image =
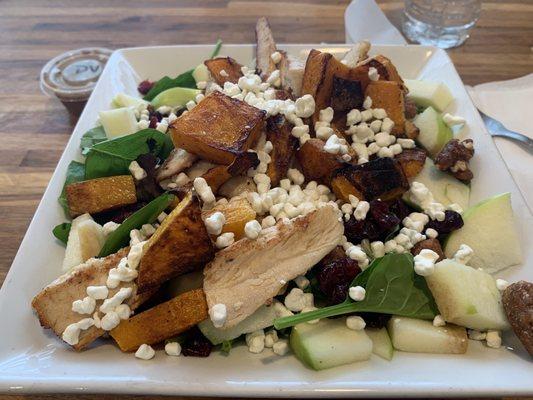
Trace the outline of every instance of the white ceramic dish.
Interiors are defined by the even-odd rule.
[[[32,297],[59,275],[64,248],[53,239],[50,229],[65,218],[56,200],[61,190],[67,166],[71,159],[79,157],[78,145],[81,135],[94,125],[99,110],[108,108],[111,98],[120,91],[136,95],[136,85],[143,78],[156,79],[166,74],[175,75],[202,62],[213,46],[170,46],[118,50],[111,57],[75,129],[34,217],[0,293],[0,392],[54,392],[242,396],[339,397],[376,397],[502,395],[523,395],[533,393],[533,363],[511,334],[505,337],[505,344],[515,351],[486,349],[480,342],[470,342],[468,353],[462,356],[396,353],[391,363],[374,356],[370,361],[319,372],[308,370],[293,357],[280,357],[269,354],[253,355],[243,346],[235,348],[227,358],[215,352],[209,359],[167,357],[159,351],[153,361],[141,361],[128,354],[123,354],[110,342],[100,342],[82,354],[74,352],[49,332],[42,330],[29,305]],[[526,261],[525,265],[506,270],[500,275],[510,280],[526,279],[533,280],[533,256],[530,245],[533,234],[533,219],[474,107],[451,61],[444,51],[429,47],[411,46],[375,46],[372,53],[382,53],[393,60],[403,77],[428,79],[446,82],[456,99],[450,110],[467,118],[468,126],[462,134],[474,138],[476,149],[473,168],[476,176],[473,184],[472,203],[491,195],[507,191],[512,193],[513,205],[519,226]],[[249,45],[225,45],[222,52],[242,62],[252,60],[253,47]],[[324,48],[323,44],[282,46],[294,54],[309,47]],[[347,46],[335,46],[339,51]]]

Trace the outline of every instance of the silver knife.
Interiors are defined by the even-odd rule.
[[[512,131],[508,129],[500,122],[479,111],[480,114],[490,134],[493,136],[503,137],[512,140],[531,154],[533,154],[533,140],[525,135]]]

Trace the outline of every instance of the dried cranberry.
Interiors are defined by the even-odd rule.
[[[398,199],[393,202],[389,204],[389,208],[391,212],[392,212],[401,220],[402,220],[415,210],[411,209],[405,202],[400,199]]]
[[[426,225],[426,229],[429,228],[435,229],[439,234],[448,234],[456,230],[461,228],[464,224],[462,217],[459,213],[451,210],[445,210],[445,219],[442,221],[434,220],[430,220],[428,224]]]
[[[392,316],[388,314],[374,313],[369,312],[367,313],[359,313],[359,314],[364,320],[366,324],[366,327],[379,329],[385,327]]]
[[[149,120],[150,121],[149,128],[155,129],[156,128],[159,121],[158,120],[156,116],[154,115],[155,116],[151,116]]]
[[[212,350],[213,346],[209,340],[196,328],[194,328],[188,332],[187,337],[182,345],[182,353],[184,356],[199,357],[208,357]]]
[[[324,264],[317,265],[316,279],[321,292],[323,293],[330,304],[337,304],[345,300],[349,285],[353,280],[361,271],[356,261],[346,257]]]
[[[370,215],[382,232],[389,232],[397,226],[401,221],[391,210],[390,212],[389,206],[385,202],[378,200],[374,200],[370,202]]]
[[[143,80],[138,86],[138,91],[143,95],[145,95],[151,90],[155,83],[148,80]]]

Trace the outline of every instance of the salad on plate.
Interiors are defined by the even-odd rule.
[[[491,274],[523,261],[508,192],[497,195],[471,206],[470,187],[476,180],[468,162],[476,156],[472,139],[460,139],[464,118],[445,112],[454,98],[444,83],[402,79],[392,61],[383,55],[369,55],[371,43],[359,42],[342,55],[311,49],[295,57],[277,48],[267,20],[261,17],[256,24],[256,58],[250,65],[221,55],[221,42],[202,64],[177,76],[139,82],[137,97],[121,93],[110,99],[111,108],[100,112],[97,124],[80,139],[80,161],[71,161],[59,201],[69,219],[53,228],[54,236],[66,246],[61,275],[36,295],[31,304],[41,324],[79,352],[101,337],[114,341],[120,350],[150,361],[160,348],[169,356],[208,357],[212,351],[230,352],[233,345],[244,342],[250,352],[296,357],[308,367],[318,370],[370,359],[372,353],[390,361],[396,352],[464,354],[471,340],[483,341],[488,349],[501,347],[501,331],[512,330],[533,355],[532,309],[533,284],[523,281],[511,284]]]

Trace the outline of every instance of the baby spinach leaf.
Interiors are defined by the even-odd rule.
[[[86,155],[89,151],[94,145],[108,139],[102,126],[97,126],[87,131],[82,137],[80,142],[80,146],[82,155]]]
[[[99,257],[104,257],[111,254],[128,245],[130,238],[130,231],[134,229],[139,229],[145,224],[154,222],[160,213],[164,211],[170,204],[174,200],[175,196],[171,194],[165,193],[155,199],[142,208],[131,215],[114,231],[108,236],[99,254]]]
[[[190,69],[174,78],[170,78],[169,76],[165,76],[158,80],[150,90],[144,97],[143,99],[148,101],[152,101],[158,94],[168,89],[176,87],[180,87],[191,88],[196,89],[196,82],[193,76],[194,69]],[[222,45],[222,41],[218,39],[210,58],[216,57],[219,53],[220,49]]]
[[[68,238],[71,228],[71,223],[69,223],[65,222],[54,227],[52,232],[55,237],[66,245],[68,240]]]
[[[423,277],[418,275],[414,272],[413,257],[409,254],[389,254],[381,258],[374,260],[369,267],[355,278],[351,286],[363,286],[366,290],[365,300],[354,302],[348,297],[344,302],[340,304],[293,316],[277,319],[273,325],[278,329],[282,329],[315,319],[330,317],[338,315],[360,312],[371,312],[397,315],[421,319],[431,319],[438,314],[438,309]]]
[[[169,136],[155,129],[145,129],[132,134],[105,141],[95,144],[88,153],[85,165],[85,179],[92,179],[102,177],[129,174],[129,164],[143,154],[151,153],[162,159],[166,159],[174,146]]]
[[[72,161],[67,168],[66,178],[61,194],[58,199],[59,203],[63,208],[67,216],[69,216],[67,199],[66,198],[66,186],[72,183],[83,181],[85,178],[85,165],[77,161]]]
[[[226,356],[229,355],[232,348],[232,346],[233,340],[225,340],[227,341],[223,341],[221,344],[220,350],[222,354]]]

